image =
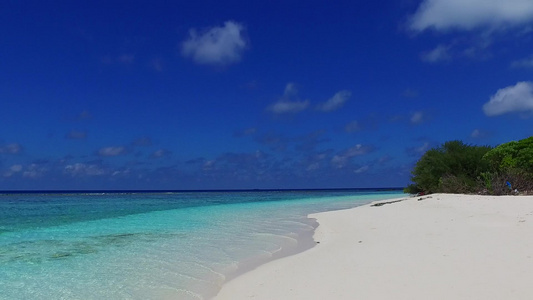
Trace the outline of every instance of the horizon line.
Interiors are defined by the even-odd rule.
[[[399,190],[403,190],[403,187],[377,187],[373,188],[367,187],[361,188],[288,188],[276,189],[272,188],[268,189],[179,189],[175,190],[161,189],[149,190],[151,189],[136,189],[138,190],[130,189],[104,189],[100,190],[94,189],[72,189],[58,190],[54,189],[46,190],[0,190],[0,195],[11,194],[98,194],[102,193],[117,194],[152,193],[173,193],[196,192],[258,192],[293,191],[339,191],[346,190],[344,191],[353,190],[383,190],[388,191]]]

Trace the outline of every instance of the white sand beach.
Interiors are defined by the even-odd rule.
[[[533,196],[486,196],[435,194],[429,196],[410,198],[399,202],[378,206],[367,205],[348,210],[328,212],[310,215],[320,223],[314,237],[318,244],[311,249],[298,254],[269,262],[226,283],[215,300],[231,300],[252,299],[256,300],[339,299],[407,299],[412,300],[447,299],[533,299]]]

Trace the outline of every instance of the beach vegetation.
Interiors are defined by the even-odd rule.
[[[405,188],[404,192],[412,194],[421,193],[433,193],[437,192],[448,193],[476,193],[497,195],[533,191],[533,136],[522,140],[505,143],[493,148],[489,146],[477,146],[469,145],[457,140],[447,142],[426,152],[418,161],[412,171],[412,184]]]
[[[462,141],[455,140],[446,142],[440,146],[428,150],[419,160],[412,171],[412,180],[414,185],[411,189],[417,189],[427,193],[441,192],[458,193],[470,192],[476,189],[478,185],[478,175],[488,169],[488,163],[483,160],[483,156],[492,148],[487,146],[474,146],[463,143]]]
[[[504,172],[523,171],[529,173],[533,173],[533,136],[519,141],[513,141],[499,145],[484,155],[484,160],[489,163],[493,172]]]
[[[490,166],[490,170],[484,176],[491,176],[490,194],[504,194],[522,191],[533,191],[533,136],[528,138],[517,141],[513,141],[499,145],[485,154],[483,158]]]
[[[414,184],[410,184],[402,190],[404,191],[402,192],[409,194],[418,194],[422,192],[423,192],[419,187],[418,185],[413,183]]]

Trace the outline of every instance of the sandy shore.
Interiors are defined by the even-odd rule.
[[[533,299],[533,196],[504,196],[500,197],[436,194],[431,196],[411,198],[403,201],[380,206],[364,206],[348,210],[322,213],[309,216],[317,219],[320,225],[313,236],[318,243],[314,248],[298,254],[273,261],[240,276],[224,285],[216,300],[229,300],[252,299],[256,300],[337,299],[407,299],[412,300],[421,299]]]

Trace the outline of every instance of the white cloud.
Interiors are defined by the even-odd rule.
[[[452,29],[471,30],[483,27],[494,29],[501,27],[523,25],[529,22],[533,21],[533,1],[529,0],[425,0],[419,7],[415,14],[410,19],[409,26],[412,30],[419,31],[423,31],[431,28],[440,31],[446,31]]]
[[[297,98],[298,91],[294,83],[288,83],[285,88],[283,96],[275,103],[267,109],[276,114],[297,113],[302,111],[308,108],[309,104],[309,100],[302,101],[294,100],[292,99]]]
[[[312,171],[316,170],[320,168],[320,164],[319,162],[315,162],[310,164],[309,164],[306,169],[306,171]]]
[[[241,24],[231,21],[226,21],[222,27],[215,27],[211,28],[201,35],[198,34],[195,29],[191,29],[189,33],[189,38],[181,44],[182,55],[186,57],[190,57],[197,63],[211,65],[226,65],[241,61],[242,52],[247,48],[247,43],[243,36],[244,28]]]
[[[417,153],[422,154],[426,152],[430,148],[430,144],[428,142],[424,142],[423,146],[417,147],[414,149]]]
[[[360,144],[357,144],[357,145],[346,150],[339,154],[332,157],[331,162],[334,166],[338,168],[342,168],[347,165],[351,158],[369,153],[373,150],[373,148],[369,146],[364,146]]]
[[[417,111],[412,114],[410,118],[410,123],[413,124],[419,124],[425,121],[426,118],[425,117],[424,113],[420,111]]]
[[[379,165],[380,164],[382,164],[387,162],[391,160],[391,157],[387,155],[386,155],[382,157],[378,160]]]
[[[429,142],[423,142],[423,144],[417,147],[410,147],[406,149],[407,154],[410,156],[416,157],[420,157],[422,155],[428,150],[430,149],[431,145]]]
[[[66,134],[65,138],[70,139],[85,139],[87,136],[87,132],[83,131],[71,130],[70,132]]]
[[[30,178],[36,178],[41,176],[39,172],[36,170],[30,170],[23,172],[23,177]]]
[[[131,169],[128,168],[123,170],[118,170],[114,171],[111,175],[113,177],[123,176],[127,176],[131,173]]]
[[[46,168],[37,164],[31,164],[25,167],[25,168],[21,165],[20,164],[16,164],[11,166],[8,171],[4,172],[3,176],[6,177],[11,177],[15,175],[19,175],[26,178],[35,178],[42,177],[45,173],[47,170]]]
[[[476,139],[480,139],[485,138],[491,135],[491,133],[487,131],[479,129],[474,129],[471,134],[470,137]]]
[[[155,151],[154,151],[151,156],[153,158],[161,158],[169,155],[172,153],[169,151],[164,149],[160,149]]]
[[[64,171],[66,173],[71,175],[72,176],[94,176],[103,175],[107,172],[104,169],[97,165],[91,164],[77,163],[65,166]]]
[[[331,162],[333,164],[338,168],[340,168],[344,167],[348,158],[344,156],[340,155],[336,155],[332,157]]]
[[[512,68],[533,68],[533,56],[530,56],[530,57],[512,62],[511,65]]]
[[[20,172],[22,169],[22,165],[18,164],[17,165],[13,165],[10,167],[10,171],[15,172]]]
[[[99,155],[102,156],[117,156],[125,153],[126,150],[125,147],[119,146],[115,146],[113,147],[107,147],[101,148],[98,152]]]
[[[357,145],[347,150],[344,155],[347,156],[351,157],[366,154],[371,151],[371,147],[367,146],[364,146],[360,144],[357,144]]]
[[[451,56],[449,52],[450,46],[440,45],[433,49],[433,50],[422,53],[421,57],[422,61],[433,63],[449,61],[451,58]]]
[[[0,147],[0,154],[18,154],[22,151],[22,147],[20,144],[16,143],[13,143]]]
[[[349,133],[352,133],[361,130],[361,126],[360,126],[359,122],[354,120],[355,121],[352,121],[345,126],[345,131]]]
[[[26,170],[22,173],[22,176],[28,178],[35,178],[43,176],[46,171],[46,168],[43,167],[36,164],[32,164],[28,166],[27,166]]]
[[[355,170],[354,169],[354,173],[360,174],[358,173],[363,173],[369,170],[369,166],[368,165],[364,165],[366,166],[363,166]]]
[[[290,113],[296,113],[305,110],[309,106],[309,102],[310,101],[307,100],[303,101],[279,101],[271,106],[269,110],[277,114]]]
[[[298,90],[296,86],[296,84],[292,83],[288,83],[285,88],[284,91],[283,97],[286,98],[288,98],[296,96],[298,94]]]
[[[350,98],[352,93],[347,90],[343,90],[338,92],[332,97],[325,102],[317,106],[317,109],[324,112],[330,112],[338,109],[343,106],[346,101]]]
[[[217,161],[214,160],[207,160],[209,161],[205,161],[203,165],[203,170],[206,171],[212,170],[215,166],[215,162]]]
[[[485,103],[482,109],[487,116],[495,116],[507,113],[518,112],[533,112],[533,82],[519,82],[515,85],[500,89],[490,98],[489,102]]]
[[[15,174],[21,172],[23,168],[22,165],[18,164],[11,166],[8,171],[4,172],[3,176],[6,177],[10,177]]]

